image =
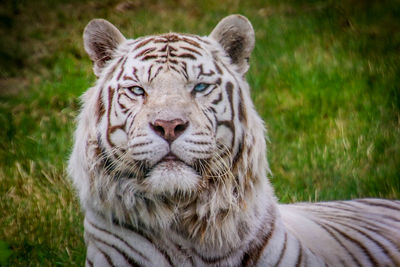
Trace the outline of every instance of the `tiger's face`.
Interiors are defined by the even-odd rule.
[[[102,70],[100,75],[101,85],[99,89],[99,105],[97,115],[97,131],[98,141],[105,168],[119,179],[134,179],[138,189],[156,194],[195,191],[206,185],[211,176],[230,171],[231,157],[239,149],[245,118],[241,88],[238,79],[242,79],[242,75],[238,73],[238,67],[229,66],[231,60],[218,42],[211,38],[171,33],[166,35],[144,37],[137,40],[124,40],[113,49],[112,58]]]
[[[154,36],[123,44],[119,55],[110,66],[110,78],[104,85],[103,90],[107,91],[103,96],[109,99],[108,106],[103,108],[105,112],[99,116],[100,140],[107,158],[114,162],[129,178],[136,179],[138,184],[147,192],[156,193],[197,190],[204,181],[204,168],[209,168],[210,161],[216,157],[220,157],[224,147],[230,147],[233,138],[231,129],[224,126],[223,122],[231,120],[232,112],[229,101],[225,101],[233,91],[232,80],[227,84],[221,84],[223,66],[214,60],[209,48],[209,42],[183,35],[169,34],[160,36]],[[230,87],[228,93],[224,87]]]
[[[96,85],[88,90],[83,97],[83,108],[78,119],[74,148],[69,163],[69,171],[79,192],[82,203],[104,213],[108,213],[122,221],[134,222],[138,220],[166,225],[172,221],[183,221],[202,229],[203,217],[223,218],[232,207],[241,205],[246,191],[255,188],[256,177],[265,177],[266,170],[264,128],[251,100],[248,85],[244,77],[248,67],[248,59],[254,46],[254,31],[248,20],[240,15],[232,15],[222,20],[209,36],[203,37],[192,35],[172,33],[127,40],[113,25],[106,21],[97,19],[90,22],[84,32],[84,47],[94,64],[94,72],[98,78]]]

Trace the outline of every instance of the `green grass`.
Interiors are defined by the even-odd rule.
[[[252,88],[254,101],[268,128],[269,142],[268,156],[273,174],[272,181],[278,198],[283,202],[347,199],[361,197],[400,198],[400,31],[400,1],[343,1],[339,4],[335,1],[227,1],[222,4],[218,1],[135,1],[122,11],[117,9],[119,1],[23,1],[8,1],[0,5],[0,147],[0,265],[21,266],[82,265],[85,255],[82,231],[82,216],[77,199],[64,170],[71,148],[75,117],[79,109],[79,97],[94,81],[90,62],[83,50],[81,36],[83,28],[89,20],[95,17],[103,17],[117,25],[126,36],[135,37],[146,34],[174,31],[208,34],[221,18],[232,13],[242,13],[251,20],[256,31],[257,41],[248,78]]]

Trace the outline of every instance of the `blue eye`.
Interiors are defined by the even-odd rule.
[[[138,96],[141,96],[145,94],[145,93],[144,89],[138,86],[135,86],[127,88],[134,94]]]
[[[203,83],[199,83],[195,85],[193,90],[196,92],[201,92],[207,89],[210,85],[211,84]]]

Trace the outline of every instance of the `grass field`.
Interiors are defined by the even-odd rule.
[[[135,37],[147,34],[174,31],[208,34],[220,19],[231,13],[241,13],[251,20],[255,29],[257,42],[252,58],[248,77],[257,109],[265,120],[269,135],[268,156],[273,174],[272,183],[281,202],[314,201],[368,197],[400,198],[400,1],[277,1],[200,1],[193,0],[143,1],[105,1],[7,0],[0,4],[0,171],[0,266],[26,266],[83,265],[85,254],[82,232],[82,216],[77,199],[65,172],[66,162],[71,149],[74,120],[79,108],[79,97],[94,81],[90,62],[83,50],[81,36],[83,28],[90,19],[97,17],[105,18],[117,25],[126,36]]]

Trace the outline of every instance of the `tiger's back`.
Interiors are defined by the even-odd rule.
[[[281,213],[283,222],[288,230],[296,236],[306,246],[316,254],[321,256],[329,264],[335,266],[400,266],[400,201],[395,201],[380,199],[359,199],[350,201],[339,201],[312,203],[301,203],[285,205],[279,205],[279,209]]]

